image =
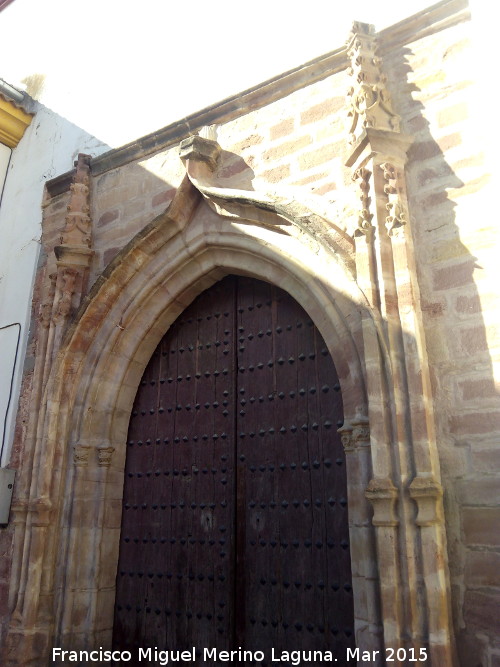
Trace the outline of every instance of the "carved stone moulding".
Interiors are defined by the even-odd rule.
[[[389,478],[373,478],[370,482],[365,492],[366,498],[372,503],[374,514],[372,521],[374,526],[398,526],[399,520],[395,511],[398,494],[398,490]]]
[[[92,221],[90,215],[90,191],[89,187],[90,179],[90,156],[80,154],[75,164],[76,169],[73,177],[73,181],[70,186],[70,198],[67,207],[68,212],[65,218],[65,225],[60,237],[60,246],[74,249],[89,250],[92,244]],[[81,261],[76,263],[80,265]]]
[[[77,443],[73,448],[73,462],[75,466],[88,466],[90,454],[92,447],[88,445]]]
[[[393,164],[389,162],[385,162],[379,166],[383,171],[385,183],[384,188],[384,192],[387,196],[386,208],[388,212],[385,223],[389,236],[393,236],[397,235],[403,226],[407,224],[407,218],[406,203],[401,183],[402,175]]]
[[[416,502],[418,511],[416,520],[416,524],[420,526],[429,526],[437,523],[441,521],[441,500],[443,493],[443,489],[440,483],[432,477],[426,477],[416,476],[408,487],[410,497]]]
[[[205,162],[213,172],[217,166],[221,151],[219,144],[215,140],[198,136],[190,136],[182,141],[180,145],[180,157],[183,161],[193,159],[197,161]]]
[[[372,25],[354,22],[347,44],[347,53],[352,65],[348,71],[351,76],[352,84],[348,92],[348,117],[350,121],[349,134],[349,143],[356,144],[364,129],[369,128],[399,132],[399,118],[392,109],[390,97],[386,84],[386,77],[382,70],[382,61],[377,54],[377,36]]]
[[[98,465],[102,467],[109,467],[111,464],[112,458],[115,448],[111,446],[101,446],[97,447]]]
[[[39,497],[29,501],[28,508],[28,512],[32,515],[31,524],[33,526],[37,526],[41,527],[50,525],[51,521],[52,507],[51,501],[46,497]]]
[[[60,293],[59,299],[57,305],[57,309],[53,317],[54,322],[57,324],[62,323],[69,313],[71,309],[72,299],[75,292],[75,283],[79,274],[76,269],[68,267],[63,267],[60,272],[61,284],[59,285]]]
[[[373,214],[370,211],[371,198],[370,195],[370,179],[372,172],[364,167],[357,168],[352,177],[358,188],[358,194],[361,205],[358,214],[358,218],[356,227],[354,231],[354,236],[371,235],[375,229],[372,223]]]
[[[366,447],[370,445],[370,430],[368,418],[363,416],[356,416],[353,420],[345,422],[343,426],[338,429],[345,452],[350,452],[362,447]]]
[[[54,248],[58,266],[80,266],[85,268],[89,266],[94,252],[91,248],[80,246],[59,245]]]
[[[45,301],[40,305],[39,320],[43,328],[47,328],[50,326],[53,304],[55,293],[57,277],[57,273],[55,272],[49,275],[49,284],[48,293]]]
[[[371,160],[379,165],[385,162],[391,162],[399,166],[405,166],[407,159],[407,152],[414,140],[411,136],[400,132],[390,131],[373,128],[365,128],[351,148],[346,158],[345,163],[346,167],[352,167],[356,168],[356,165],[365,165]]]
[[[96,461],[99,467],[109,467],[111,464],[114,451],[115,453],[115,448],[109,444],[105,444],[101,446],[95,446],[79,443],[73,446],[73,461],[75,466],[87,466],[91,460]]]

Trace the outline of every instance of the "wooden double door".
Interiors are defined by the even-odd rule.
[[[345,461],[337,428],[342,422],[342,401],[335,366],[320,334],[304,310],[284,291],[265,282],[230,275],[199,296],[169,330],[156,349],[142,379],[133,408],[128,437],[114,629],[114,648],[156,647],[162,649],[244,648],[255,651],[308,650],[332,650],[342,665],[347,647],[353,647],[353,615]]]

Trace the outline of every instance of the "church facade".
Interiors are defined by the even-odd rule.
[[[466,74],[471,55],[469,12],[464,3],[451,0],[378,33],[368,24],[355,23],[345,47],[130,144],[95,158],[81,153],[72,171],[48,181],[43,202],[43,249],[34,288],[33,324],[11,464],[18,472],[9,525],[2,530],[5,547],[3,665],[52,665],[52,648],[77,651],[120,646],[119,624],[140,643],[159,640],[147,627],[172,627],[165,640],[170,650],[180,623],[194,642],[217,642],[206,628],[219,627],[245,648],[269,631],[268,646],[283,641],[288,649],[324,646],[384,665],[392,650],[398,664],[495,666],[500,660],[496,609],[498,605],[498,456],[499,406],[497,390],[499,308],[495,280],[494,222],[486,211],[494,193],[485,148],[478,143],[475,98],[481,94]],[[209,605],[225,607],[224,620],[201,607],[209,597],[203,578],[230,577]],[[133,549],[134,538],[146,554],[150,539],[165,560],[144,565]],[[303,536],[293,515],[313,518]],[[303,550],[295,571],[279,570]],[[176,605],[189,619],[166,620]],[[203,486],[205,468],[221,486]],[[226,526],[219,506],[232,510]],[[260,437],[261,459],[251,459]],[[246,600],[244,614],[233,601]],[[282,537],[274,546],[272,526]],[[302,604],[309,618],[297,617]]]

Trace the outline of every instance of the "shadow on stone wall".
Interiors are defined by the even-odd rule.
[[[406,170],[409,204],[425,332],[434,398],[438,448],[443,481],[454,626],[460,663],[465,667],[484,667],[490,664],[489,648],[498,636],[498,600],[494,588],[498,583],[497,541],[493,527],[498,518],[494,507],[498,497],[498,479],[495,475],[495,440],[498,436],[500,401],[495,382],[483,312],[483,303],[476,282],[483,268],[462,238],[476,222],[460,214],[458,197],[463,201],[477,192],[475,201],[479,202],[480,188],[489,180],[485,174],[473,181],[464,182],[456,173],[457,169],[476,165],[478,147],[466,142],[466,135],[455,116],[462,110],[455,105],[448,109],[444,100],[440,108],[439,100],[456,91],[454,86],[435,88],[425,94],[412,80],[415,63],[429,58],[429,54],[417,54],[405,46],[393,51],[384,57],[394,109],[402,118],[402,131],[414,137]],[[467,148],[468,154],[458,155],[454,166],[445,158],[463,143]],[[432,113],[439,107],[432,125],[426,113]],[[488,213],[476,205],[475,210],[477,217]],[[443,55],[443,62],[453,52],[451,46]]]

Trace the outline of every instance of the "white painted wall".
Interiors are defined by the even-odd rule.
[[[2,192],[4,183],[11,154],[11,149],[3,144],[0,144],[0,198]]]
[[[17,359],[14,383],[7,419],[4,448],[1,465],[8,463],[12,441],[26,347],[28,338],[33,284],[40,246],[42,211],[41,206],[44,182],[71,169],[79,151],[95,156],[108,150],[109,146],[40,104],[36,114],[17,148],[13,150],[0,207],[0,327],[16,322],[21,323],[21,336]],[[18,326],[0,330],[0,434],[2,433],[10,390],[10,383],[16,347]]]

